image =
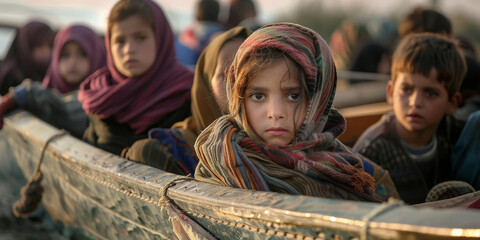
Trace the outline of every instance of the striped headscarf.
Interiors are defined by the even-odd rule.
[[[341,114],[332,107],[336,83],[336,69],[329,48],[321,36],[312,30],[299,25],[288,23],[278,23],[264,26],[252,34],[241,46],[229,71],[227,92],[231,116],[225,116],[218,119],[203,131],[197,139],[195,149],[200,161],[197,166],[195,178],[203,181],[240,188],[317,196],[331,198],[373,201],[378,201],[374,196],[374,178],[364,171],[363,158],[336,139],[345,129],[345,120]],[[276,146],[265,143],[249,130],[248,122],[242,114],[244,106],[242,99],[248,79],[240,79],[238,70],[243,68],[254,53],[265,48],[278,49],[293,60],[302,68],[309,98],[306,117],[296,136],[295,142],[285,146]]]

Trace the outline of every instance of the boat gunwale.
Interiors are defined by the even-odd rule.
[[[206,209],[217,209],[211,217],[223,219],[242,218],[274,224],[308,226],[320,228],[332,228],[355,233],[359,233],[363,229],[364,224],[361,218],[346,218],[325,214],[320,212],[310,213],[278,207],[276,203],[264,205],[253,202],[249,198],[269,197],[273,199],[288,199],[292,201],[307,202],[314,199],[320,204],[339,206],[354,202],[340,200],[326,199],[304,196],[295,196],[278,193],[262,192],[218,186],[193,180],[193,181],[178,182],[168,189],[167,197],[182,208],[193,204]],[[80,168],[95,171],[106,182],[110,181],[125,185],[135,183],[135,187],[155,196],[168,183],[179,176],[144,165],[132,162],[99,149],[92,152],[103,152],[103,156],[90,158],[86,155],[86,160],[80,159],[61,151],[63,146],[72,140],[85,144],[89,149],[94,147],[72,136],[64,136],[52,143],[47,150],[47,154],[58,155],[54,158],[60,158],[63,163],[77,164]],[[476,229],[448,227],[422,226],[403,223],[387,222],[379,221],[397,212],[409,209],[415,213],[421,210],[406,206],[402,206],[372,220],[368,225],[370,234],[377,235],[391,234],[398,231],[405,232],[412,232],[437,236],[459,236],[463,237],[480,236],[480,230]],[[4,128],[12,130],[24,135],[29,140],[40,146],[49,137],[37,135],[32,131],[28,132],[26,124],[42,126],[42,131],[49,130],[52,134],[43,135],[54,135],[58,130],[23,110],[6,116]],[[363,211],[367,214],[382,204],[355,202],[356,210]],[[132,174],[128,166],[137,167],[136,169],[145,169],[159,174],[147,180],[142,174]],[[135,193],[124,190],[123,194],[141,199],[152,204],[151,199],[144,196],[140,193]],[[229,197],[221,196],[225,191],[246,196],[247,200]],[[201,192],[206,188],[209,194],[216,197],[210,197]],[[157,206],[161,206],[160,199],[152,202]],[[99,163],[106,163],[107,159],[111,163],[110,167]],[[25,124],[18,120],[24,118]],[[259,214],[255,216],[254,212],[264,212]],[[128,165],[127,167],[122,167],[122,163]],[[464,231],[459,235],[459,229]],[[194,213],[185,209],[187,213]],[[280,223],[275,220],[281,219]]]

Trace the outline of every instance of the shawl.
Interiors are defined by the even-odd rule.
[[[191,105],[192,116],[181,122],[176,123],[172,127],[180,130],[181,134],[192,148],[196,139],[200,132],[213,122],[216,119],[222,115],[220,108],[216,102],[213,93],[211,82],[215,72],[218,56],[223,45],[227,42],[235,38],[240,37],[246,39],[250,33],[248,30],[243,27],[236,27],[218,35],[205,49],[197,62],[191,95],[192,98]]]
[[[115,67],[110,46],[110,34],[107,28],[105,39],[107,54],[107,67],[100,69],[87,78],[80,86],[78,98],[87,114],[95,114],[104,119],[112,117],[121,124],[127,124],[138,134],[143,132],[171,112],[179,108],[190,100],[190,91],[192,86],[193,72],[175,59],[174,36],[169,24],[161,8],[151,0],[145,0],[153,12],[155,17],[154,31],[156,44],[156,56],[155,61],[151,68],[142,75],[137,77],[129,78],[120,73]]]
[[[227,84],[227,91],[230,113],[239,113],[233,116],[224,116],[216,120],[199,135],[195,144],[195,150],[200,161],[197,167],[195,177],[203,181],[240,188],[317,196],[330,198],[377,201],[374,196],[374,178],[364,171],[363,158],[336,139],[345,129],[345,120],[341,114],[332,107],[336,83],[336,72],[334,63],[327,44],[317,32],[299,25],[288,23],[278,23],[264,26],[252,34],[241,46],[230,69]],[[237,83],[236,69],[241,69],[254,51],[267,47],[279,49],[302,67],[308,92],[310,97],[306,116],[293,143],[283,146],[270,145],[257,138],[254,132],[249,131],[248,122],[241,114],[242,106],[232,106],[233,98],[242,98],[240,90],[245,87]]]
[[[43,81],[43,85],[48,88],[52,88],[56,89],[61,93],[66,93],[77,89],[80,84],[72,85],[65,82],[60,75],[58,67],[62,50],[65,44],[70,41],[75,41],[83,48],[88,58],[90,65],[90,70],[86,76],[90,75],[96,70],[106,65],[106,61],[105,46],[101,39],[93,30],[86,26],[80,25],[73,25],[62,29],[56,35],[53,48],[51,64]]]
[[[39,45],[47,41],[52,45],[55,34],[49,26],[44,23],[36,21],[33,21],[28,23],[19,29],[4,60],[0,62],[0,86],[7,84],[11,86],[5,86],[6,88],[20,84],[25,78],[29,78],[35,81],[41,81],[43,77],[44,77],[48,67],[48,63],[41,63],[34,60],[32,56],[32,50]],[[16,77],[15,82],[6,82],[6,78],[9,73]]]
[[[216,119],[222,115],[220,108],[216,102],[212,92],[211,80],[214,75],[220,50],[226,42],[238,37],[246,39],[250,33],[245,27],[236,27],[218,35],[206,48],[200,57],[196,67],[195,75],[191,94],[192,98],[191,105],[192,115],[184,120],[173,125],[171,129],[155,128],[149,131],[149,138],[157,139],[164,145],[168,147],[169,151],[178,161],[183,170],[188,173],[194,173],[198,160],[194,151],[194,143],[200,132]]]

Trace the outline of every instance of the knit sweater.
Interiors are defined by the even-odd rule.
[[[427,194],[433,186],[443,181],[452,180],[450,172],[450,155],[463,127],[464,122],[454,119],[453,117],[447,116],[443,119],[436,131],[436,154],[427,162],[418,163],[413,160],[408,151],[400,139],[396,130],[395,125],[396,120],[394,114],[385,114],[382,119],[364,132],[355,145],[354,149],[371,160],[389,171],[391,177],[399,193],[402,200],[409,204],[414,204],[424,202]],[[433,178],[426,179],[425,176],[432,176]]]
[[[29,79],[25,79],[21,85],[11,89],[11,93],[14,95],[17,106],[31,112],[41,119],[58,128],[66,130],[76,137],[81,138],[88,124],[88,119],[86,114],[77,98],[78,91],[74,91],[67,94],[62,94],[55,90],[46,88],[39,82],[32,81]]]

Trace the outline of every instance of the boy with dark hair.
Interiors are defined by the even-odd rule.
[[[435,33],[450,37],[452,34],[452,25],[450,21],[447,17],[440,13],[434,10],[417,7],[399,23],[398,31],[400,38],[403,38],[409,34],[426,32]]]
[[[392,79],[387,86],[387,101],[393,105],[394,114],[387,114],[378,122],[364,132],[355,145],[354,149],[389,171],[402,200],[410,204],[424,202],[428,192],[434,185],[450,179],[450,154],[464,124],[450,116],[456,109],[461,98],[459,92],[466,70],[464,58],[455,43],[441,35],[429,33],[410,34],[403,39],[394,54],[392,69]]]

